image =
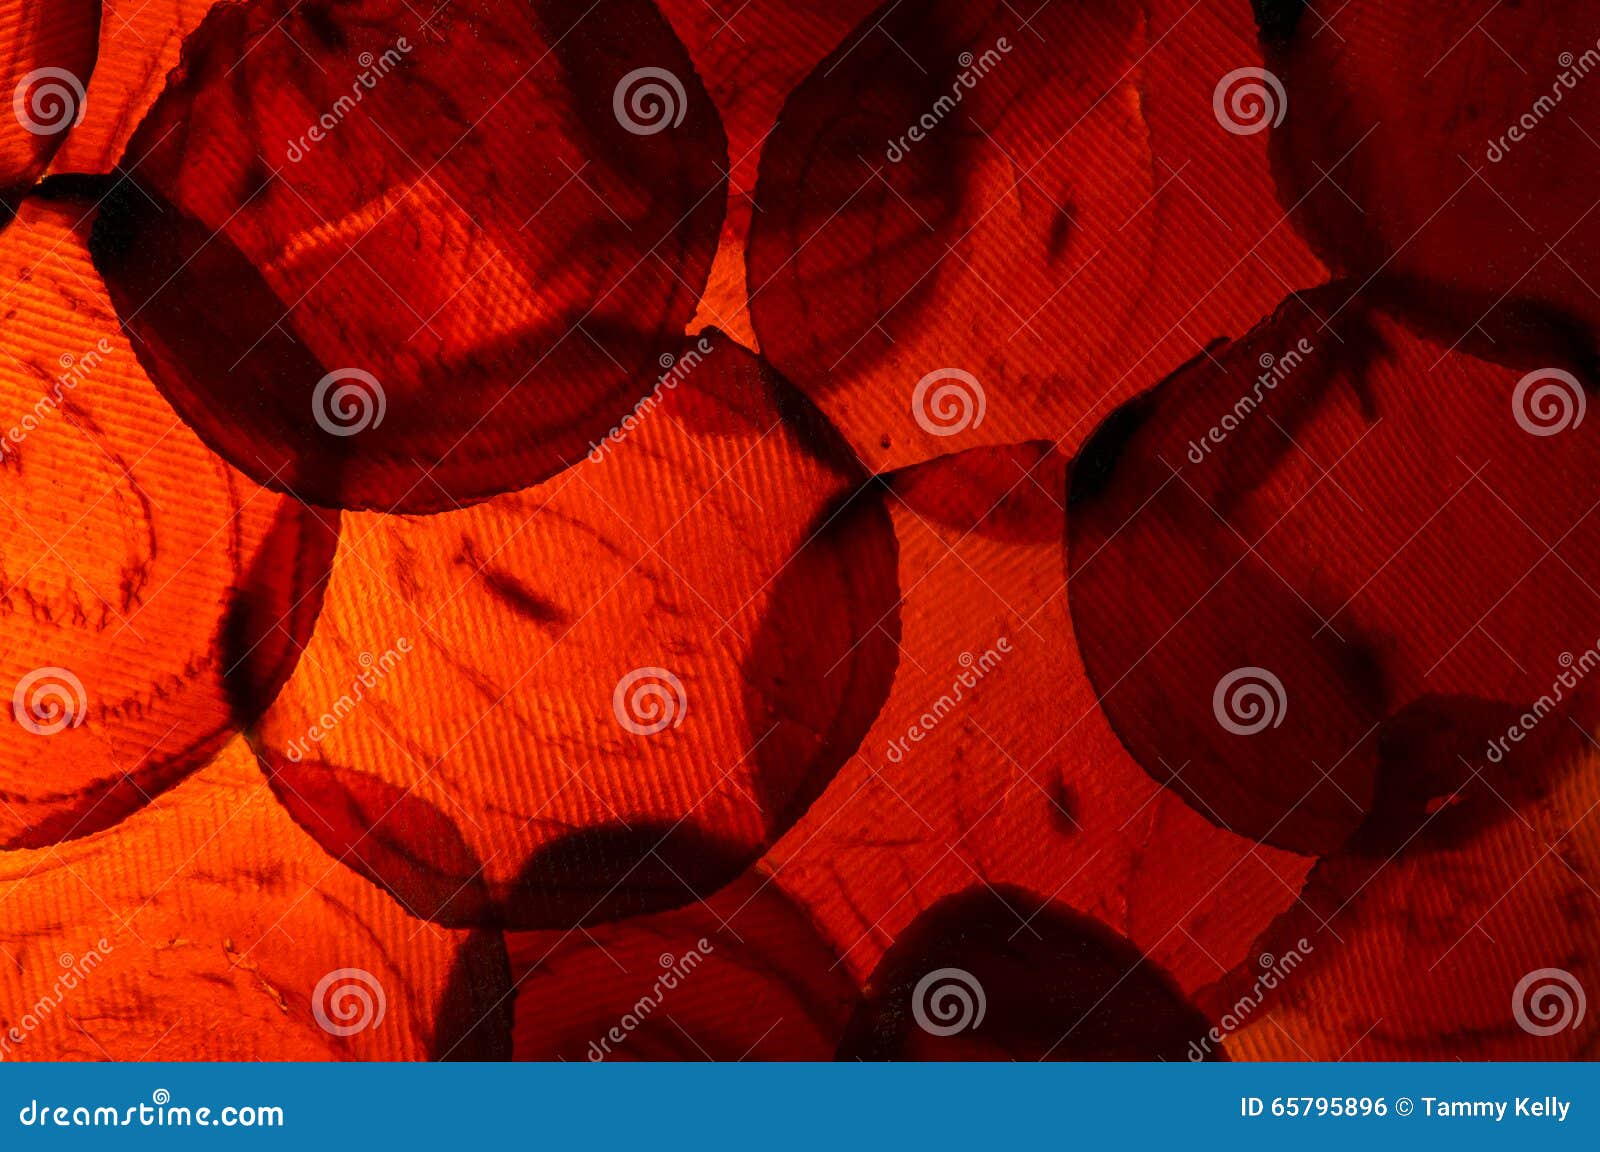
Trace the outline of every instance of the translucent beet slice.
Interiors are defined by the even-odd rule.
[[[1209,997],[1220,1005],[1259,1003],[1224,1043],[1235,1058],[1339,1060],[1557,1060],[1593,1058],[1600,1035],[1592,998],[1600,973],[1600,945],[1593,928],[1600,910],[1600,836],[1592,814],[1600,798],[1593,747],[1586,732],[1555,716],[1535,728],[1518,763],[1484,761],[1483,728],[1503,720],[1478,701],[1456,698],[1410,718],[1403,769],[1429,777],[1418,806],[1382,803],[1356,843],[1317,864],[1299,905],[1263,936],[1254,959]],[[1474,737],[1465,750],[1447,735],[1453,731]],[[1591,730],[1596,717],[1590,686],[1586,722]],[[1262,993],[1265,972],[1278,974]]]
[[[62,144],[87,113],[86,90],[95,66],[101,13],[99,0],[3,0],[0,4],[0,90],[10,101],[0,112],[0,225],[9,220],[19,201],[44,170]]]
[[[579,932],[511,933],[507,938],[515,984],[516,1058],[535,1060],[828,1060],[833,1056],[858,995],[854,984],[807,920],[762,873],[752,871],[700,904]]]
[[[168,73],[178,64],[181,44],[218,0],[102,0],[98,56],[92,78],[87,81],[86,112],[51,162],[53,173],[107,173],[114,167],[143,116],[161,92]]]
[[[1269,62],[1289,106],[1272,139],[1283,201],[1330,264],[1359,280],[1378,274],[1393,283],[1392,300],[1443,341],[1537,368],[1553,352],[1595,354],[1593,333],[1600,311],[1589,271],[1600,257],[1600,214],[1593,213],[1597,92],[1584,78],[1597,62],[1600,14],[1579,0],[1537,5],[1495,5],[1485,10],[1415,1],[1360,0],[1271,24]]]
[[[3,330],[8,354],[0,362],[0,570],[0,816],[0,846],[38,846],[102,829],[139,807],[210,757],[229,736],[258,715],[286,678],[311,631],[336,540],[337,518],[258,487],[208,450],[180,420],[146,376],[122,332],[84,246],[94,211],[89,201],[29,201],[0,239],[0,278],[7,302]]]
[[[1179,1060],[1206,1031],[1207,1022],[1158,965],[1101,923],[1024,889],[1008,887],[975,887],[945,898],[924,913],[893,946],[873,974],[839,1055],[845,1059]],[[1013,906],[1032,913],[1028,931],[1016,932]]]
[[[1060,546],[1065,530],[1065,459],[1043,444],[972,450],[892,474],[890,507],[899,544],[902,655],[892,690],[860,749],[810,811],[770,851],[762,864],[816,922],[858,980],[864,981],[913,921],[940,900],[984,880],[1042,893],[1130,938],[1188,990],[1207,986],[1238,961],[1268,923],[1291,904],[1311,861],[1222,830],[1153,782],[1118,742],[1084,672],[1067,606]],[[1035,904],[1015,904],[999,940],[1022,936]]]
[[[1591,516],[1595,423],[1582,420],[1585,387],[1573,363],[1525,375],[1422,339],[1338,286],[1294,299],[1241,341],[1219,346],[1108,422],[1075,463],[1068,549],[1071,605],[1089,674],[1115,729],[1141,764],[1211,819],[1266,842],[1320,854],[1342,845],[1373,807],[1380,746],[1396,717],[1425,696],[1465,696],[1520,711],[1543,695],[1586,637],[1600,634],[1600,598],[1587,574],[1600,558],[1600,525]]]
[[[298,829],[272,796],[243,741],[235,741],[202,771],[115,829],[55,849],[12,852],[0,857],[0,899],[6,911],[0,938],[11,960],[0,968],[0,1025],[6,1029],[6,1059],[99,1061],[414,1060],[458,1056],[508,1058],[510,1014],[498,1009],[511,990],[503,942],[496,935],[421,927],[380,890],[332,860]]]
[[[418,512],[442,510],[541,481],[574,462],[639,400],[682,335],[706,279],[724,210],[726,147],[718,117],[671,29],[647,0],[452,5],[426,23],[400,0],[372,0],[336,7],[261,0],[214,8],[185,45],[184,63],[128,145],[126,172],[96,228],[95,255],[144,360],[176,408],[214,448],[260,482],[325,505]]]
[[[435,517],[350,516],[320,624],[298,672],[264,719],[256,738],[283,800],[313,836],[394,891],[417,913],[444,922],[563,928],[687,903],[731,880],[805,809],[858,744],[886,694],[898,654],[896,547],[882,497],[806,401],[739,346],[714,333],[688,344],[647,400],[581,464],[541,486]]]

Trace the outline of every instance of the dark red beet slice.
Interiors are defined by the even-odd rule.
[[[99,0],[0,0],[0,93],[8,101],[0,111],[0,225],[8,222],[24,194],[44,171],[53,156],[87,112],[86,90],[95,67],[101,14]]]
[[[855,749],[887,693],[899,652],[896,547],[882,495],[807,402],[742,347],[714,333],[690,344],[647,401],[580,465],[542,485],[457,512],[421,518],[350,514],[323,616],[302,664],[253,735],[285,804],[328,850],[384,884],[418,914],[444,922],[563,928],[684,904],[727,883],[793,822]]]
[[[1311,862],[1220,829],[1154,782],[1119,743],[1085,675],[1067,606],[1060,544],[1065,528],[1065,458],[1044,445],[1026,444],[972,450],[893,473],[888,480],[900,562],[902,655],[892,690],[866,738],[820,799],[769,853],[763,864],[814,919],[858,980],[864,980],[911,922],[939,899],[984,880],[1039,892],[1111,926],[1152,957],[1186,990],[1212,984],[1292,901]],[[1002,937],[1018,932],[1032,907],[1018,907]]]
[[[1274,304],[1285,286],[1309,286],[1326,278],[1319,263],[1282,222],[1274,203],[1264,140],[1230,136],[1211,114],[1211,68],[1260,58],[1247,24],[1181,4],[1096,3],[1047,6],[1026,17],[1008,4],[912,0],[884,4],[864,20],[791,96],[763,152],[749,260],[752,317],[765,355],[818,401],[875,469],[902,467],[957,449],[1047,437],[1070,449],[1086,437],[1109,406],[1164,376],[1219,330],[1241,330]]]
[[[1278,19],[1270,27],[1268,63],[1287,96],[1287,113],[1272,135],[1282,200],[1328,262],[1353,278],[1392,281],[1391,299],[1442,340],[1527,367],[1541,367],[1552,352],[1593,356],[1600,307],[1590,270],[1600,263],[1600,214],[1593,211],[1600,89],[1585,77],[1600,64],[1600,12],[1582,0],[1472,7],[1415,0],[1357,0],[1315,7],[1295,23]]]
[[[1011,887],[970,889],[941,900],[921,916],[890,949],[868,983],[864,1000],[839,1051],[843,1059],[936,1059],[1179,1060],[1206,1031],[1208,1023],[1161,968],[1105,925],[1028,891]],[[1013,907],[1024,908],[1030,926],[1019,931]]]
[[[1314,868],[1300,904],[1276,922],[1254,951],[1265,953],[1205,995],[1219,1017],[1243,1003],[1254,1007],[1235,1014],[1239,1029],[1223,1042],[1235,1058],[1300,1060],[1555,1060],[1593,1058],[1600,1035],[1592,998],[1600,976],[1600,946],[1593,929],[1600,912],[1600,828],[1592,815],[1600,800],[1592,731],[1597,684],[1588,684],[1575,697],[1586,731],[1559,714],[1547,715],[1500,764],[1485,760],[1483,740],[1504,737],[1506,718],[1498,707],[1466,698],[1439,699],[1407,711],[1403,735],[1385,749],[1384,777],[1422,781],[1405,795],[1383,796],[1355,841]],[[1271,969],[1280,977],[1263,989],[1261,974]],[[1294,955],[1295,967],[1285,974],[1283,958]]]
[[[526,1060],[823,1060],[832,1058],[858,994],[854,984],[807,920],[761,872],[751,872],[699,904],[580,932],[511,933],[507,937],[515,983],[515,1056]]]
[[[0,404],[8,424],[0,430],[0,686],[5,694],[0,750],[0,846],[42,845],[104,829],[207,760],[230,735],[258,715],[288,677],[314,622],[336,541],[337,514],[317,512],[256,486],[208,450],[181,422],[140,368],[90,262],[84,241],[93,206],[76,200],[48,203],[30,199],[0,238],[0,278],[7,302],[4,329],[11,355],[0,357]]]
[[[1424,696],[1466,696],[1520,710],[1539,698],[1582,640],[1600,635],[1600,597],[1585,574],[1600,560],[1600,521],[1591,518],[1597,424],[1580,420],[1584,390],[1572,364],[1530,378],[1418,337],[1336,286],[1292,300],[1243,340],[1214,349],[1108,423],[1075,463],[1069,549],[1071,603],[1089,673],[1116,730],[1142,765],[1212,820],[1283,847],[1322,854],[1340,846],[1371,809],[1383,725]]]
[[[257,480],[324,505],[418,512],[442,510],[541,481],[580,458],[641,397],[680,338],[707,276],[724,210],[726,147],[718,117],[671,29],[647,0],[553,0],[509,6],[478,0],[435,13],[426,28],[402,0],[339,5],[256,0],[214,8],[185,46],[184,64],[128,145],[126,174],[96,228],[95,255],[144,360],[174,405],[212,446]]]
[[[234,740],[218,757],[151,806],[99,836],[55,847],[0,854],[0,945],[9,959],[0,968],[0,1031],[7,1059],[79,1061],[415,1060],[445,1058],[507,1059],[510,1055],[509,972],[501,936],[420,925],[378,888],[327,857],[275,801],[243,740]]]

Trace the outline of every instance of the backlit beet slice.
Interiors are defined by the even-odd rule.
[[[692,328],[716,326],[754,349],[758,347],[748,314],[745,259],[747,237],[753,214],[759,156],[789,92],[876,6],[869,0],[772,0],[661,0],[660,8],[684,42],[720,114],[728,136],[730,167],[729,206],[715,263]]]
[[[96,229],[94,252],[143,359],[177,409],[215,449],[259,481],[324,505],[418,512],[443,510],[541,481],[574,462],[638,401],[681,336],[710,268],[725,205],[726,146],[717,114],[671,29],[647,0],[545,0],[536,4],[454,3],[423,19],[402,0],[371,0],[338,6],[257,0],[214,8],[185,45],[183,64],[128,145],[125,174]]]
[[[1178,1060],[1205,1033],[1207,1022],[1160,967],[1105,925],[1024,889],[974,887],[941,900],[921,916],[888,952],[870,980],[839,1055],[845,1059]],[[1014,907],[1031,916],[1028,928],[1017,931]]]
[[[1267,62],[1287,100],[1287,113],[1272,135],[1282,201],[1330,264],[1360,280],[1379,273],[1394,284],[1392,299],[1449,345],[1462,341],[1476,352],[1537,368],[1554,350],[1596,355],[1593,333],[1600,314],[1590,271],[1600,260],[1600,213],[1594,212],[1594,170],[1600,158],[1594,128],[1600,93],[1586,75],[1600,64],[1600,10],[1582,0],[1476,8],[1418,0],[1309,4],[1297,22],[1272,24]]]
[[[169,71],[178,64],[181,44],[218,0],[101,0],[98,60],[87,86],[87,111],[52,161],[51,170],[58,173],[105,173],[111,170],[143,116],[160,93]]]
[[[1388,826],[1317,864],[1300,904],[1265,933],[1250,964],[1207,995],[1220,1014],[1250,1003],[1224,1045],[1235,1058],[1302,1060],[1556,1060],[1593,1058],[1600,1035],[1593,999],[1600,973],[1600,946],[1594,927],[1600,914],[1600,827],[1593,818],[1600,791],[1592,743],[1562,717],[1550,717],[1534,728],[1518,763],[1485,763],[1483,743],[1463,751],[1440,739],[1409,741],[1407,769],[1434,777],[1425,807],[1374,812]],[[1477,702],[1458,701],[1456,728],[1483,728],[1492,712],[1477,704],[1478,724],[1468,714]],[[1595,685],[1589,685],[1587,723],[1593,728]],[[1406,842],[1387,848],[1403,821]],[[1261,973],[1279,974],[1262,996]]]
[[[95,66],[101,13],[99,0],[0,0],[0,110],[0,225],[8,221],[22,198],[87,111],[86,90]]]
[[[155,804],[115,828],[70,845],[0,854],[0,943],[9,959],[0,969],[0,1030],[7,1060],[414,1060],[446,1057],[503,1058],[510,1056],[509,973],[500,936],[419,926],[387,894],[328,858],[276,803],[243,741],[234,741],[215,760]]]
[[[7,305],[0,327],[10,353],[0,364],[0,670],[0,847],[45,845],[107,827],[207,760],[230,735],[259,714],[287,677],[312,628],[336,540],[337,514],[319,513],[252,483],[199,443],[147,378],[122,333],[84,245],[93,205],[73,199],[50,203],[29,199],[0,239],[0,278]]]
[[[712,333],[689,343],[648,399],[580,465],[542,485],[459,512],[423,518],[349,515],[320,624],[301,665],[254,735],[284,803],[329,850],[380,881],[421,915],[447,923],[503,922],[516,928],[563,928],[684,904],[727,883],[794,821],[856,747],[888,691],[898,654],[898,587],[893,534],[882,496],[806,401],[739,345]]]
[[[1516,713],[1538,700],[1580,647],[1600,634],[1600,596],[1588,575],[1600,560],[1600,522],[1592,517],[1599,425],[1581,419],[1585,393],[1581,370],[1569,363],[1524,375],[1426,341],[1335,285],[1295,299],[1242,340],[1217,347],[1109,421],[1075,463],[1069,527],[1070,600],[1090,676],[1115,729],[1142,765],[1217,823],[1287,848],[1324,854],[1342,844],[1373,807],[1380,750],[1399,715],[1425,697],[1466,696]]]
[[[892,474],[890,507],[899,541],[903,653],[892,690],[860,749],[808,813],[769,852],[762,865],[811,916],[858,980],[864,980],[912,921],[943,897],[973,886],[976,877],[1043,893],[1130,938],[1188,990],[1207,986],[1238,961],[1271,919],[1289,906],[1311,862],[1220,829],[1152,781],[1117,740],[1084,673],[1067,607],[1060,544],[1064,529],[1065,459],[1044,445],[1028,444],[967,451]],[[1028,934],[1022,924],[1035,906],[1016,906],[999,939]]]
[[[831,1060],[859,994],[834,953],[819,940],[813,927],[765,875],[752,871],[701,903],[582,932],[511,933],[507,937],[515,986],[515,1056],[527,1060]]]

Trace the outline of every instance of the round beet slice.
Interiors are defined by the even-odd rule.
[[[650,2],[454,3],[425,24],[400,0],[337,5],[258,0],[214,8],[186,44],[182,64],[128,146],[119,182],[96,228],[94,254],[145,363],[178,410],[210,445],[258,481],[322,505],[416,512],[444,510],[538,482],[574,462],[642,396],[681,336],[707,276],[724,210],[726,151],[722,127],[679,42]]]

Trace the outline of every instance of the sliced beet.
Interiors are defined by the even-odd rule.
[[[0,93],[8,102],[0,111],[0,226],[8,222],[22,199],[87,112],[86,91],[95,68],[101,15],[99,0],[3,0],[0,4]]]

